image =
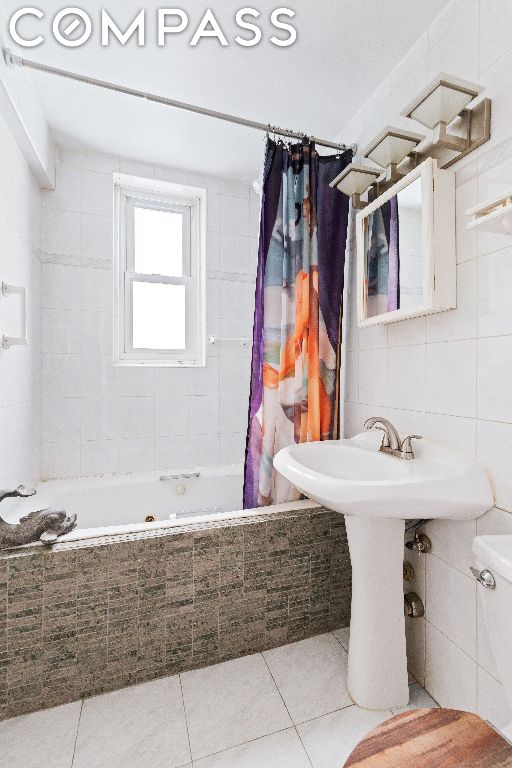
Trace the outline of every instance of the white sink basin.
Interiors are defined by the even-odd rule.
[[[280,451],[274,459],[274,467],[306,496],[345,516],[352,568],[352,595],[348,681],[349,692],[356,703],[365,708],[380,709],[406,706],[409,697],[406,650],[402,568],[403,564],[405,519],[433,518],[472,519],[486,512],[495,502],[484,467],[460,452],[429,440],[414,441],[415,459],[405,460],[379,452],[383,434],[376,431],[368,431],[349,440],[316,442],[290,446]]]
[[[394,518],[404,519],[421,518],[471,519],[479,516],[493,506],[493,498],[488,478],[482,466],[459,451],[429,440],[416,441],[413,446],[415,459],[407,461],[379,452],[383,434],[376,431],[367,431],[349,440],[314,442],[291,446],[281,450],[274,459],[274,467],[308,497],[340,513],[365,517]]]

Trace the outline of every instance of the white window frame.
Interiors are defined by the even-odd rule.
[[[206,366],[205,289],[206,265],[206,189],[120,174],[114,174],[114,366],[195,367]],[[161,350],[133,348],[133,282],[144,282],[185,286],[186,326],[186,349],[169,349]],[[182,277],[170,277],[158,274],[143,274],[135,272],[133,217],[133,207],[145,207],[157,210],[180,212],[183,216],[184,267]]]

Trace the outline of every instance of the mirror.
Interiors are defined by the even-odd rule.
[[[454,183],[453,171],[439,171],[434,160],[429,159],[372,202],[359,214],[357,231],[358,259],[359,326],[401,320],[455,307],[455,246]]]

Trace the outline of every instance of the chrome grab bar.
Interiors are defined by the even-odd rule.
[[[164,475],[159,476],[160,481],[167,481],[185,479],[200,478],[200,472],[192,472],[190,473],[184,473]]]

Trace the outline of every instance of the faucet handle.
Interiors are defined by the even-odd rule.
[[[403,458],[410,458],[410,459],[414,458],[414,454],[412,448],[411,440],[416,439],[421,440],[423,436],[415,435],[407,435],[401,442],[400,450]]]

